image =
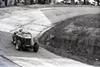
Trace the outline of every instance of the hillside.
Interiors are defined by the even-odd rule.
[[[46,45],[42,45],[50,51],[55,53],[56,54],[60,55],[64,57],[67,57],[82,61],[83,62],[94,65],[99,65],[100,58],[99,54],[100,56],[100,14],[85,14],[87,15],[82,15],[67,19],[59,23],[54,27],[46,32],[40,39],[40,42]]]

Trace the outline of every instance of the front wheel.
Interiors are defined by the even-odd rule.
[[[39,46],[36,42],[33,47],[33,51],[36,52],[38,52],[39,48]]]
[[[16,42],[16,38],[13,34],[12,38],[12,42],[15,46]]]
[[[20,51],[21,49],[21,43],[19,39],[16,44],[16,49]]]

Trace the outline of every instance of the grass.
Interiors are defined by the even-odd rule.
[[[74,25],[77,26],[90,27],[96,28],[100,28],[100,14],[96,15],[86,15],[81,17],[77,17],[73,20],[75,20]]]
[[[43,35],[40,39],[40,41],[43,45],[43,47],[52,52],[56,54],[61,56],[70,58],[81,61],[82,62],[94,65],[100,65],[100,56],[99,58],[100,52],[100,14],[86,14],[88,15],[83,15],[74,17],[69,19],[67,19],[56,24],[55,27],[52,28],[43,34]]]

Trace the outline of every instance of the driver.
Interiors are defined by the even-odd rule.
[[[19,32],[22,32],[23,30],[24,29],[19,29]]]
[[[19,29],[18,34],[21,35],[23,34],[23,29]]]

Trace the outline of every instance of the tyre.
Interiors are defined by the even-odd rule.
[[[21,44],[20,40],[18,40],[15,47],[17,48],[15,49],[20,51],[21,49]]]
[[[16,38],[14,34],[12,37],[12,42],[15,46],[16,42]]]
[[[12,40],[12,44],[14,44],[15,46],[16,42],[13,38]]]
[[[36,52],[38,52],[39,48],[39,46],[36,42],[33,47],[33,51]]]

